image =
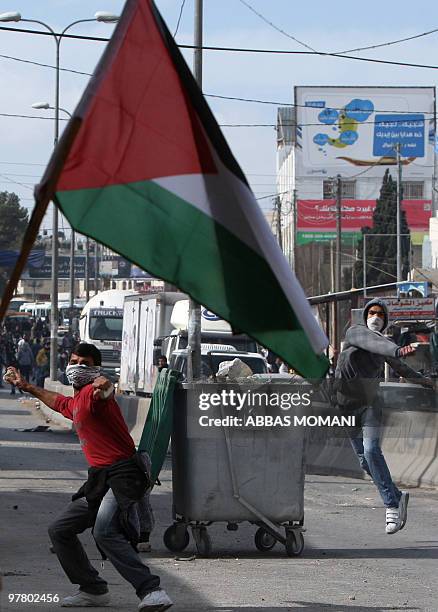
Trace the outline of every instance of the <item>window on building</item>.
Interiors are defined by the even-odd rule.
[[[342,199],[356,199],[356,181],[352,180],[342,180]],[[336,196],[336,180],[328,179],[323,181],[323,199],[334,199]]]
[[[350,181],[342,181],[342,198],[345,199],[355,199],[356,197],[356,181]]]
[[[424,181],[402,181],[403,193],[403,200],[413,200],[424,199]]]

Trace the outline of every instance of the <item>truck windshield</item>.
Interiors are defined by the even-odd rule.
[[[96,340],[105,340],[122,341],[122,335],[123,317],[95,316],[90,316],[89,333],[90,338]]]

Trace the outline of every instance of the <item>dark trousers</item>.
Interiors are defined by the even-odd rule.
[[[129,542],[121,530],[119,523],[119,508],[111,490],[109,490],[102,502],[95,520],[86,500],[80,499],[70,503],[66,508],[49,527],[49,535],[61,565],[71,582],[79,585],[80,590],[94,594],[102,594],[108,591],[107,582],[99,576],[98,572],[91,564],[77,536],[88,528],[95,526],[93,533],[98,545],[121,575],[135,588],[137,595],[141,599],[148,593],[159,588],[160,580],[158,576],[153,575]]]

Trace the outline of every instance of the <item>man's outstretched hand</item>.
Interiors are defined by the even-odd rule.
[[[112,393],[114,388],[112,382],[104,376],[98,376],[92,383],[93,389],[94,387],[93,396],[94,398],[107,399]]]
[[[408,345],[409,346],[400,347],[398,350],[398,356],[401,357],[406,357],[406,356],[414,354],[416,350],[414,346]]]
[[[24,391],[26,391],[29,384],[26,380],[16,368],[11,366],[7,368],[7,369],[3,379],[6,383],[11,384]]]

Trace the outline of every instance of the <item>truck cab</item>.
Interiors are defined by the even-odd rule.
[[[120,367],[121,359],[121,353],[123,318],[123,306],[125,297],[135,293],[131,291],[115,290],[107,290],[94,295],[87,303],[82,310],[79,321],[79,331],[81,341],[93,344],[102,352],[102,367],[110,373]]]
[[[252,339],[244,334],[233,334],[231,327],[228,323],[204,307],[201,307],[201,337],[203,343],[218,345],[230,345],[236,350],[254,353],[258,352],[258,346],[255,340]],[[173,352],[187,348],[188,340],[189,300],[185,299],[181,299],[175,303],[172,313],[170,321],[172,328],[171,334],[163,339],[162,344],[162,354],[166,356],[169,363]]]

